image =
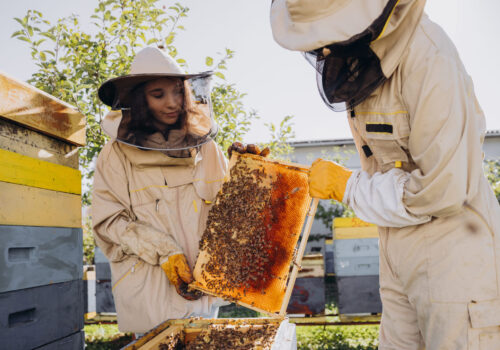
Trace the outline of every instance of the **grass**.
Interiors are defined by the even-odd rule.
[[[132,334],[128,333],[123,333],[118,330],[117,324],[89,324],[84,326],[86,350],[118,350],[132,341]]]
[[[374,350],[378,349],[378,332],[379,326],[373,326],[297,326],[297,350]]]

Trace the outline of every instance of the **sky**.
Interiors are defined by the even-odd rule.
[[[269,140],[269,133],[264,123],[278,124],[286,115],[293,115],[295,141],[350,138],[351,136],[345,113],[336,113],[327,108],[322,101],[317,90],[314,70],[299,53],[286,50],[275,43],[272,37],[269,18],[270,0],[177,0],[183,5],[189,7],[188,17],[182,22],[187,31],[180,31],[174,43],[179,52],[179,56],[187,60],[189,73],[206,69],[204,62],[206,56],[217,57],[217,52],[224,52],[225,47],[235,51],[235,57],[228,62],[228,69],[225,73],[228,83],[234,83],[239,91],[247,94],[244,100],[245,108],[256,110],[261,118],[254,123],[251,130],[245,137],[245,142],[264,142]],[[476,94],[487,118],[487,130],[500,130],[500,117],[496,103],[500,96],[499,82],[500,78],[500,65],[498,61],[500,54],[500,26],[496,25],[500,11],[500,3],[496,0],[427,0],[426,10],[430,18],[442,26],[454,42],[468,72],[473,78]],[[0,0],[0,70],[20,80],[27,80],[36,69],[31,59],[27,44],[9,36],[19,28],[13,17],[23,17],[29,8],[39,10],[52,22],[61,17],[77,13],[83,22],[87,21],[97,3],[97,0],[20,0],[14,1]],[[174,2],[161,0],[160,4],[170,5]]]

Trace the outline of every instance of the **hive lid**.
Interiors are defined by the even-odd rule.
[[[194,270],[195,281],[191,286],[208,294],[217,296],[271,316],[284,316],[303,253],[316,208],[317,199],[312,206],[308,190],[308,167],[279,161],[248,154],[240,155],[234,152],[230,162],[230,173],[209,214],[205,231],[200,242],[200,251]],[[303,235],[303,243],[297,250],[297,243],[309,211],[310,216]]]
[[[86,120],[84,115],[79,112],[72,106],[28,84],[8,76],[4,73],[0,72],[0,116],[26,126],[32,129],[78,146],[85,146],[85,126]]]

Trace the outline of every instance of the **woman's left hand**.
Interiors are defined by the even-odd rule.
[[[191,270],[187,262],[186,258],[184,254],[175,254],[170,256],[166,262],[161,265],[161,266],[170,282],[175,286],[177,293],[187,300],[198,300],[204,294],[196,290],[190,290],[188,284],[194,281],[194,279]]]

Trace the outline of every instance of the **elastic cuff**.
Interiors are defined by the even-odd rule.
[[[172,252],[165,256],[160,257],[159,261],[160,265],[162,265],[168,261],[169,257],[175,255],[180,254],[184,254],[183,251],[179,251],[181,250]]]
[[[349,201],[350,193],[355,190],[356,184],[357,184],[357,180],[362,170],[355,170],[348,179],[342,200],[342,203],[349,205]]]

